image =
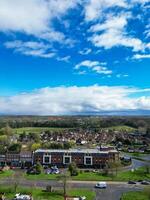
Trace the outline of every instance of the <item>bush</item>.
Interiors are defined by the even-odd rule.
[[[76,164],[77,163],[71,163],[69,166],[70,175],[73,176],[77,176],[78,174],[78,170]]]
[[[41,164],[39,163],[37,163],[35,167],[37,173],[39,173],[39,174],[43,172],[43,168]]]

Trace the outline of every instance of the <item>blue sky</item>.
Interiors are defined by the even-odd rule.
[[[56,0],[0,0],[0,101],[0,113],[5,114],[36,114],[40,115],[79,114],[120,112],[137,112],[142,110],[143,113],[150,113],[150,26],[150,0]]]

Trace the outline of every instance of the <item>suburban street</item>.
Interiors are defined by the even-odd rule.
[[[108,185],[106,189],[95,189],[94,185],[98,182],[94,181],[68,181],[67,186],[68,189],[77,188],[88,189],[96,192],[96,196],[95,200],[110,200],[108,199],[115,200],[119,200],[123,193],[130,191],[134,191],[141,190],[144,188],[140,183],[135,185],[129,185],[127,182],[107,181],[107,185]],[[35,180],[29,180],[25,179],[20,175],[21,171],[20,170],[16,170],[16,174],[15,178],[16,180],[9,178],[1,179],[0,181],[0,185],[12,185],[16,182],[17,182],[19,186],[29,187],[36,188],[34,187],[41,188],[46,188],[46,186],[51,185],[55,191],[55,189],[60,189],[62,188],[62,184],[60,181],[52,180],[39,180],[41,181]],[[126,168],[125,170],[137,169],[138,168],[143,166],[147,164],[149,162],[138,160],[133,158],[132,161],[132,165]],[[150,158],[147,155],[148,159]],[[20,177],[18,180],[17,177]]]
[[[132,164],[129,166],[123,168],[122,171],[129,171],[133,169],[137,169],[144,166],[149,165],[150,165],[150,154],[148,154],[142,157],[143,160],[139,160],[135,158],[131,155],[127,154],[123,154],[123,155],[128,157],[128,156],[132,158]]]
[[[68,184],[67,188],[80,188],[93,190],[96,192],[96,196],[95,200],[110,200],[108,199],[115,200],[120,200],[122,193],[129,191],[142,190],[143,188],[143,186],[139,184],[140,185],[130,185],[124,182],[107,182],[108,186],[106,189],[95,189],[94,187],[96,183],[95,181],[91,182],[79,181],[69,181]],[[53,186],[54,189],[60,189],[62,185],[62,183],[57,181],[38,181],[21,179],[18,183],[20,185],[18,186],[35,187],[42,188],[46,188],[47,185],[49,185]],[[7,178],[9,179],[1,180],[0,181],[0,185],[9,185],[14,184],[15,181],[11,179]]]

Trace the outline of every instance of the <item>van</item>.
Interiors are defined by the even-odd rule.
[[[99,182],[94,186],[97,188],[107,188],[107,183],[105,182]]]

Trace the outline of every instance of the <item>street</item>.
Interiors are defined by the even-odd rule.
[[[130,185],[124,182],[107,182],[108,187],[105,189],[95,189],[94,187],[96,183],[96,182],[74,181],[69,181],[67,185],[67,189],[76,188],[88,189],[96,192],[96,196],[95,200],[120,200],[121,195],[125,192],[130,191],[142,190],[143,188],[143,186],[139,184],[140,185]],[[21,179],[19,182],[19,186],[34,187],[42,188],[46,188],[47,185],[51,185],[54,189],[60,189],[62,185],[62,183],[57,181],[38,181]],[[14,184],[14,180],[10,179],[6,179],[4,180],[0,180],[0,185],[9,185]]]
[[[109,185],[107,189],[96,189],[96,196],[95,200],[120,200],[121,197],[124,192],[132,191],[141,190],[142,188],[135,186],[131,185],[133,186],[129,185]]]

